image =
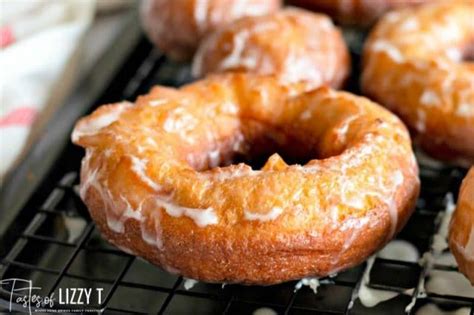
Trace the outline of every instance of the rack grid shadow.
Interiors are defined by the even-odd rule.
[[[434,305],[442,311],[448,312],[463,307],[472,311],[474,292],[450,292],[449,286],[440,290],[425,288],[426,284],[435,273],[442,274],[465,281],[451,260],[419,263],[378,257],[331,277],[320,279],[321,284],[316,294],[308,286],[295,291],[296,281],[265,287],[198,283],[188,291],[184,287],[184,279],[166,272],[140,259],[123,252],[108,243],[100,236],[77,192],[79,164],[78,159],[73,162],[72,170],[59,167],[59,180],[49,187],[47,197],[37,204],[28,203],[26,211],[33,213],[30,220],[19,237],[10,241],[0,265],[0,279],[30,279],[37,289],[33,292],[39,296],[59,295],[58,288],[92,288],[95,295],[101,294],[100,304],[98,298],[86,307],[114,314],[185,314],[191,312],[198,314],[251,314],[259,308],[270,308],[278,314],[415,314],[420,308]],[[457,197],[457,191],[466,170],[446,166],[436,167],[428,164],[419,166],[422,188],[416,211],[396,239],[410,242],[421,255],[432,254],[433,237],[438,231],[446,213],[445,199],[448,192]],[[178,86],[190,81],[189,66],[172,62],[155,50],[143,39],[136,49],[141,49],[140,55],[145,56],[133,73],[126,74],[131,78],[123,89],[112,91],[112,98],[133,100],[137,95],[144,93],[155,84]],[[358,297],[362,287],[395,293],[391,298],[372,307],[365,307]],[[20,303],[10,303],[12,282],[4,281],[0,289],[0,310],[26,310]],[[351,90],[357,92],[357,80],[353,79]],[[358,51],[352,51],[354,60],[358,60]],[[68,304],[67,309],[75,308]],[[85,305],[76,305],[81,309]],[[446,249],[445,256],[450,256]]]

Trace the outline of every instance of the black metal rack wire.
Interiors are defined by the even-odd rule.
[[[308,286],[295,291],[296,281],[268,287],[212,284],[199,283],[189,290],[184,289],[184,280],[123,252],[103,240],[76,192],[80,160],[83,154],[80,149],[68,145],[57,164],[42,186],[40,192],[33,196],[21,213],[17,225],[9,235],[4,235],[6,248],[1,249],[0,279],[30,279],[36,288],[34,293],[43,296],[56,295],[56,308],[65,307],[70,310],[87,308],[114,314],[189,314],[251,314],[259,308],[267,307],[279,314],[414,314],[428,302],[447,312],[462,307],[469,308],[472,315],[473,293],[468,291],[466,296],[447,293],[431,292],[425,289],[424,283],[432,271],[460,274],[455,266],[437,262],[417,264],[413,262],[375,257],[370,264],[364,263],[332,277],[323,279],[316,295]],[[421,165],[422,190],[416,211],[397,238],[411,242],[421,254],[432,252],[433,237],[439,229],[446,210],[444,199],[449,191],[454,197],[466,170],[444,166],[440,167]],[[142,40],[115,80],[96,104],[127,99],[133,100],[137,95],[144,93],[154,84],[177,86],[190,81],[189,66],[173,63],[154,50],[146,40]],[[59,288],[103,288],[100,304],[58,306]],[[357,297],[362,284],[375,289],[401,293],[391,299],[372,307],[365,307]],[[18,295],[14,294],[10,305],[12,281],[4,282],[0,288],[0,310],[29,311],[20,303],[15,303]],[[357,93],[357,80],[353,79],[349,84],[350,88]],[[368,285],[363,282],[365,273],[370,274]],[[358,60],[358,52],[353,50],[354,60]],[[127,63],[134,63],[136,67],[127,67]]]

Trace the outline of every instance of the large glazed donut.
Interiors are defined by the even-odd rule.
[[[364,98],[323,88],[305,94],[303,85],[283,86],[274,78],[242,74],[215,75],[179,89],[156,87],[147,95],[138,98],[135,104],[123,103],[103,106],[77,123],[72,136],[73,141],[87,150],[82,164],[80,192],[94,220],[107,239],[121,248],[186,277],[205,281],[256,284],[270,284],[308,276],[323,276],[360,263],[387,242],[405,223],[412,212],[419,189],[417,166],[406,129],[396,116]],[[263,157],[276,151],[288,160],[299,159],[311,160],[304,165],[288,165],[279,154],[273,154],[261,169],[253,169],[244,163],[232,164],[238,156]]]
[[[450,231],[449,240],[450,248],[457,261],[460,271],[464,273],[474,286],[474,167],[471,168],[463,182],[460,191],[456,209],[454,213],[450,226]]]
[[[326,13],[332,17],[341,24],[346,25],[368,26],[374,22],[385,13],[391,10],[404,7],[419,5],[419,4],[447,0],[289,0],[289,3],[312,10]]]
[[[164,52],[173,59],[180,61],[191,59],[202,37],[225,24],[244,16],[261,15],[276,11],[281,5],[281,0],[145,0],[141,8],[142,24],[150,39]]]
[[[464,59],[472,55],[474,44],[474,1],[469,4],[440,4],[428,5],[414,9],[407,9],[390,13],[381,20],[370,35],[364,54],[364,65],[362,77],[362,88],[365,93],[400,116],[413,132],[423,149],[435,157],[468,166],[474,164],[474,64]]]
[[[336,88],[340,87],[349,74],[350,68],[350,59],[347,47],[340,32],[327,16],[293,8],[289,8],[266,16],[246,17],[229,24],[213,33],[203,40],[195,56],[193,63],[193,76],[202,77],[209,73],[229,71],[251,71],[262,75],[275,74],[283,83],[291,83],[303,80],[308,82],[314,87],[326,84]]]

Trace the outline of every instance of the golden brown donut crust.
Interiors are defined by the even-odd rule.
[[[412,212],[419,192],[418,171],[407,130],[395,115],[364,98],[324,88],[305,93],[305,85],[282,86],[275,78],[239,73],[213,76],[178,89],[155,87],[149,94],[139,97],[135,104],[123,103],[103,106],[77,123],[72,136],[73,142],[87,149],[81,168],[81,196],[106,239],[124,250],[142,257],[172,272],[201,281],[255,284],[271,284],[309,276],[324,276],[360,263],[390,240],[404,225]],[[272,155],[260,171],[243,164],[229,165],[236,153],[249,155],[263,137],[263,144],[274,141],[267,152],[301,153],[312,159],[305,165],[287,165],[279,154]]]
[[[380,21],[370,35],[365,47],[363,59],[362,89],[364,93],[398,114],[413,132],[417,141],[426,152],[438,158],[469,167],[474,163],[474,111],[474,64],[469,61],[462,61],[463,55],[469,54],[474,44],[474,2],[464,4],[460,3],[427,5],[417,8],[391,12]]]
[[[193,76],[203,78],[206,74],[229,71],[250,71],[264,75],[274,74],[284,83],[292,83],[300,81],[307,81],[313,87],[328,85],[334,88],[340,88],[350,72],[350,55],[340,31],[327,16],[295,8],[287,8],[278,12],[262,16],[255,16],[243,18],[227,25],[206,37],[202,42],[193,60]]]
[[[289,3],[295,5],[319,12],[324,12],[333,18],[342,25],[361,26],[365,27],[373,23],[385,13],[391,10],[404,7],[420,5],[419,4],[446,1],[452,1],[450,0],[290,0]]]
[[[453,215],[450,225],[449,243],[451,251],[455,257],[460,271],[462,271],[474,286],[474,167],[471,167],[461,186],[456,209]]]
[[[179,61],[185,61],[191,59],[202,37],[225,24],[245,16],[261,15],[276,11],[281,5],[281,0],[240,0],[236,1],[222,0],[146,0],[142,2],[141,12],[142,24],[151,41],[170,57]]]

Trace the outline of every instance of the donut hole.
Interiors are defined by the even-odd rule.
[[[224,167],[235,164],[244,163],[248,165],[254,170],[258,170],[265,166],[270,157],[278,154],[285,163],[289,165],[297,164],[304,165],[310,161],[319,158],[318,153],[313,145],[304,138],[299,137],[287,130],[283,130],[255,120],[242,120],[240,130],[230,137],[220,139],[217,144],[206,146],[206,149],[200,152],[195,152],[188,157],[188,162],[196,171],[203,171],[218,167]]]
[[[467,62],[474,62],[474,38],[472,41],[467,44],[465,48],[461,50],[462,56],[462,61]]]
[[[275,128],[264,126],[265,127],[253,134],[245,136],[243,146],[244,150],[233,155],[231,164],[245,163],[255,170],[262,169],[272,156],[276,154],[287,164],[291,165],[295,164],[304,165],[313,159],[318,159],[317,152],[308,147],[308,144],[293,135],[284,132]]]
[[[474,40],[469,42],[468,42],[460,46],[451,47],[446,50],[446,54],[448,58],[456,62],[463,63],[463,62],[467,62],[469,63],[474,61]]]

